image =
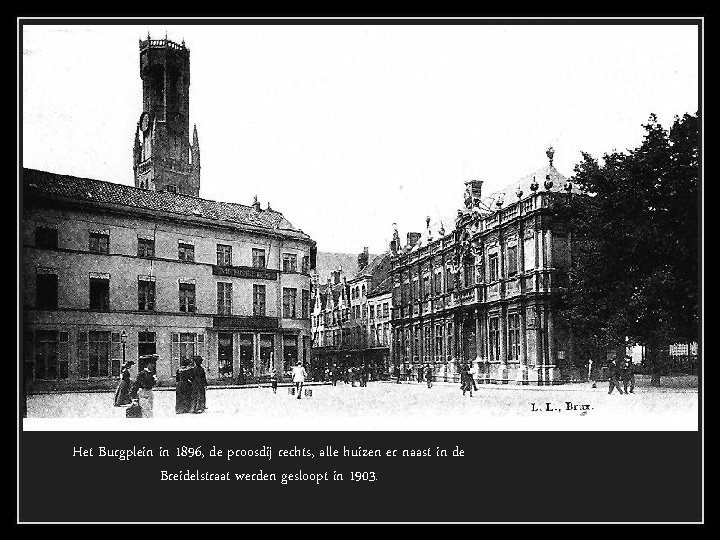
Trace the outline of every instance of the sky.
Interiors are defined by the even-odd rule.
[[[408,231],[424,231],[426,216],[452,230],[454,216],[463,203],[464,180],[483,179],[483,194],[494,193],[547,164],[546,148],[555,147],[554,166],[568,178],[584,151],[600,158],[604,152],[633,148],[642,141],[642,126],[653,112],[668,127],[675,116],[698,111],[698,36],[696,26],[632,25],[467,25],[451,26],[371,25],[234,25],[212,26],[92,25],[24,26],[22,30],[22,165],[27,167],[133,185],[132,152],[135,129],[142,107],[138,41],[150,36],[185,42],[191,53],[190,125],[197,124],[201,153],[201,198],[248,204],[257,196],[263,208],[268,204],[317,241],[318,251],[359,253],[366,245],[372,254],[386,251],[395,222],[403,239]]]

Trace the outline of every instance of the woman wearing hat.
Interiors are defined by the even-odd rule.
[[[115,393],[114,402],[114,406],[119,407],[119,406],[128,405],[131,403],[131,385],[130,381],[131,377],[130,372],[130,367],[135,363],[132,361],[127,361],[123,366],[121,372],[121,379]]]
[[[176,372],[176,403],[175,408],[176,414],[180,414],[189,413],[191,409],[191,402],[193,366],[189,358],[182,358],[180,367]]]

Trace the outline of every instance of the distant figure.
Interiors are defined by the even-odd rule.
[[[432,383],[433,375],[431,366],[428,363],[425,368],[425,376],[427,384],[427,387],[430,388],[432,387]]]
[[[279,373],[277,369],[278,368],[273,368],[271,376],[271,384],[273,392],[275,395],[277,392],[278,383],[279,377]]]
[[[130,404],[132,400],[131,397],[131,382],[130,367],[135,363],[132,361],[128,361],[123,365],[121,373],[121,379],[115,393],[114,404],[117,407]]]
[[[206,373],[202,365],[203,360],[201,356],[196,356],[193,358],[195,365],[192,372],[192,381],[190,411],[196,414],[203,413],[206,408],[206,388],[207,384]]]
[[[351,384],[352,387],[355,387],[356,377],[356,372],[357,370],[351,366],[351,367],[348,368],[348,374]]]
[[[300,360],[297,364],[292,371],[293,383],[295,383],[296,391],[297,395],[297,399],[301,399],[301,395],[304,382],[307,374]]]
[[[367,384],[369,380],[370,375],[370,371],[369,367],[365,365],[361,367],[360,376],[360,385],[367,388]]]
[[[608,394],[612,394],[613,390],[616,388],[621,395],[624,393],[620,386],[619,378],[620,374],[620,369],[616,359],[611,359],[608,370],[608,374],[609,390]]]
[[[472,381],[472,377],[469,371],[468,365],[461,368],[461,387],[464,397],[468,390],[471,398],[474,384],[474,381]]]
[[[156,380],[154,375],[155,363],[148,362],[143,369],[138,375],[134,384],[134,389],[133,394],[137,397],[139,405],[141,409],[141,416],[144,418],[153,418],[153,387],[155,386]]]
[[[343,370],[343,378],[344,384],[348,384],[350,382],[351,368],[349,367]]]
[[[176,401],[175,410],[176,414],[182,414],[189,413],[191,409],[192,390],[193,368],[192,361],[188,358],[182,358],[180,366],[175,375],[176,389]]]
[[[422,383],[423,381],[423,369],[422,365],[419,365],[417,369],[417,381],[418,383]]]
[[[634,393],[635,377],[634,372],[634,368],[631,355],[626,357],[623,363],[623,367],[621,371],[621,376],[624,390],[627,395],[628,392],[628,385],[630,385],[629,393]]]
[[[239,371],[237,379],[238,384],[243,385],[247,383],[245,372],[241,363],[238,367]]]
[[[592,381],[592,388],[596,388],[597,387],[596,383],[596,379],[592,371],[593,362],[591,358],[588,361],[588,381]]]
[[[476,385],[474,375],[477,373],[478,369],[476,366],[472,366],[474,367],[468,369],[469,381],[471,384],[476,393],[478,389]]]
[[[402,370],[400,365],[398,365],[395,370],[395,374],[397,378],[396,380],[396,384],[400,384],[401,382],[401,378]]]

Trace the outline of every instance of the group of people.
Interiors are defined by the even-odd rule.
[[[121,369],[121,379],[114,396],[114,405],[118,407],[126,405],[130,405],[126,411],[126,417],[144,417],[148,418],[153,416],[153,389],[156,383],[155,372],[156,363],[151,359],[146,359],[144,366],[138,373],[135,381],[131,383],[130,367],[136,363],[129,361],[124,364]]]
[[[433,370],[430,364],[426,364],[417,367],[415,375],[417,382],[420,383],[426,382],[428,387],[431,388],[434,379]],[[413,380],[413,374],[414,368],[410,367],[404,370],[400,366],[390,368],[395,370],[394,375],[396,379],[396,383],[399,384],[403,378],[408,382]]]
[[[203,413],[206,408],[206,390],[207,382],[205,370],[202,366],[203,357],[195,356],[192,359],[186,358],[181,361],[181,366],[176,372],[176,404],[175,408],[176,414],[194,413],[196,414]]]
[[[612,359],[608,368],[608,375],[609,389],[608,394],[611,394],[616,387],[620,394],[634,393],[635,379],[633,368],[632,357],[627,356],[622,360]],[[628,385],[630,388],[628,391]]]
[[[333,386],[336,386],[338,381],[342,381],[346,384],[349,384],[354,387],[357,382],[360,387],[366,387],[371,377],[371,369],[368,365],[350,366],[347,368],[342,368],[334,364],[331,369],[329,366],[325,371],[325,378],[330,380]]]
[[[145,359],[143,368],[139,370],[136,380],[132,383],[130,371],[135,362],[129,360],[121,367],[121,378],[114,397],[114,405],[118,407],[130,404],[126,411],[126,417],[153,417],[153,389],[156,384],[155,370],[156,366],[156,358]],[[176,372],[175,376],[176,384],[176,403],[175,408],[176,414],[195,413],[203,413],[206,409],[206,390],[207,382],[205,370],[202,366],[202,356],[182,359],[180,368]]]

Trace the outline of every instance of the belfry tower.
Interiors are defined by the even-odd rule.
[[[154,40],[148,35],[147,40],[140,40],[140,73],[143,91],[143,109],[136,127],[133,158],[135,186],[144,189],[175,192],[199,197],[200,181],[200,154],[197,130],[194,125],[192,146],[189,139],[189,114],[190,52],[183,42],[178,44],[167,39]]]

